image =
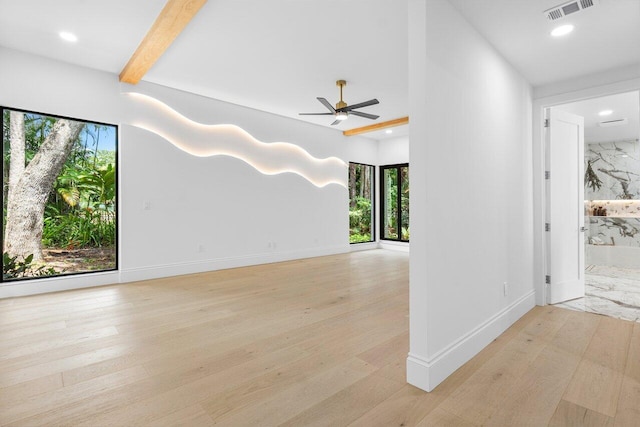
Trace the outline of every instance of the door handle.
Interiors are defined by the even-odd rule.
[[[587,227],[583,226],[581,227],[580,228],[580,232],[584,232],[588,230],[585,228]]]

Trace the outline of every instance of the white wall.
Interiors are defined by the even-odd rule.
[[[385,165],[409,163],[409,136],[400,136],[402,137],[391,138],[378,141],[378,159],[379,165]]]
[[[159,136],[137,127],[141,118],[160,114],[156,111],[144,111],[122,92],[132,90],[140,91],[160,100],[191,119],[208,124],[231,123],[239,126],[261,141],[269,142],[284,141],[298,145],[317,158],[335,156],[345,161],[374,162],[377,155],[375,141],[357,137],[346,138],[338,131],[150,84],[133,87],[118,84],[117,76],[0,48],[0,105],[11,107],[120,125],[119,155],[120,159],[119,203],[120,211],[120,272],[97,274],[9,283],[0,286],[0,297],[143,279],[342,252],[348,251],[348,192],[343,186],[332,184],[319,188],[297,174],[264,175],[241,160],[226,156],[196,157],[178,149]],[[300,166],[298,155],[283,154],[281,162],[287,166]],[[337,172],[334,166],[329,173],[335,175],[346,185],[347,170],[346,165]],[[181,136],[188,140],[198,136],[185,131]],[[142,209],[146,201],[151,209]]]
[[[477,353],[534,305],[533,267],[532,202],[531,87],[462,17],[446,0],[409,0],[409,58],[411,193],[410,351],[407,361],[408,382],[429,391]],[[505,296],[504,282],[509,287]]]
[[[349,137],[346,141],[346,152],[345,157],[348,161],[353,162],[372,165],[378,165],[378,146],[376,140],[365,138],[359,138]]]

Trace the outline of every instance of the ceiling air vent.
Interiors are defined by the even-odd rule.
[[[614,126],[625,125],[629,122],[627,118],[622,118],[624,119],[619,119],[604,121],[599,122],[598,125],[601,127],[610,127]]]
[[[553,8],[549,9],[544,12],[545,15],[549,21],[555,21],[569,15],[583,10],[597,5],[599,4],[599,0],[574,0],[560,5]]]

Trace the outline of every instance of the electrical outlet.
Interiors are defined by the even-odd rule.
[[[143,201],[143,210],[151,210],[151,202],[149,201]]]
[[[197,252],[200,253],[206,252],[205,251],[204,245],[200,244],[199,244],[197,248]]]
[[[508,283],[506,282],[503,283],[504,296],[508,296]]]

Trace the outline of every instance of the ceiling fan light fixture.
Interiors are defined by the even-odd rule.
[[[325,98],[319,97],[316,98],[319,102],[325,106],[328,112],[314,113],[299,113],[299,115],[327,115],[334,116],[335,120],[330,126],[334,126],[347,119],[351,115],[365,118],[375,120],[380,116],[355,110],[377,104],[380,102],[376,99],[372,99],[364,102],[348,105],[343,99],[343,89],[346,84],[346,80],[339,80],[335,83],[340,89],[340,101],[337,103],[335,109]]]

